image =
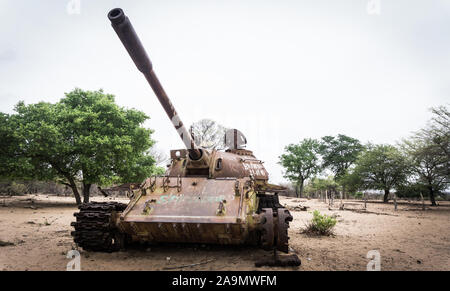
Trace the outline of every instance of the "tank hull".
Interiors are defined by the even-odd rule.
[[[255,238],[256,224],[257,223],[255,213],[257,206],[257,198],[249,178],[235,179],[237,178],[209,179],[202,177],[156,177],[147,179],[139,190],[134,192],[131,202],[118,219],[117,224],[121,231],[131,236],[133,240],[155,242],[181,242],[227,244],[248,244],[257,243]]]

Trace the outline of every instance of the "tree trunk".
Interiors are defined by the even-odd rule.
[[[436,206],[436,203],[434,194],[433,187],[431,186],[427,187],[429,188],[429,192],[430,198],[431,206]]]
[[[80,194],[77,187],[75,182],[73,178],[71,177],[67,177],[67,178],[69,182],[71,190],[72,189],[74,196],[76,200],[77,205],[81,205],[82,204]]]
[[[347,194],[345,190],[345,185],[343,185],[342,188],[343,195],[344,199],[347,199]]]
[[[397,196],[395,192],[394,195],[394,209],[396,212],[398,207],[397,204]]]
[[[300,187],[299,192],[299,198],[302,198],[303,192],[304,181],[302,180],[300,181],[299,182],[299,189]]]
[[[389,197],[389,189],[386,189],[384,190],[385,192],[383,200],[384,203],[388,203]]]
[[[90,189],[92,184],[88,183],[83,183],[83,201],[84,203],[88,203],[89,201],[90,193]]]

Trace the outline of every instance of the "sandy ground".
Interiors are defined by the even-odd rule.
[[[303,263],[300,267],[278,268],[265,267],[257,268],[253,265],[260,256],[268,255],[265,251],[251,247],[190,246],[155,246],[138,248],[116,253],[94,253],[81,251],[81,270],[161,270],[186,265],[210,261],[205,264],[183,268],[184,270],[366,270],[368,250],[378,250],[381,254],[381,270],[450,270],[450,202],[440,202],[440,206],[432,208],[428,206],[424,212],[419,205],[406,202],[400,203],[396,212],[391,204],[384,204],[373,201],[367,204],[367,211],[362,211],[363,203],[356,201],[345,201],[347,210],[339,210],[337,205],[330,210],[328,204],[315,200],[288,198],[282,198],[281,203],[289,207],[294,217],[289,233],[291,249],[298,254]],[[38,195],[15,197],[0,197],[0,240],[15,244],[0,247],[0,270],[65,270],[69,261],[66,257],[67,252],[76,247],[72,240],[70,222],[75,220],[73,214],[77,209],[72,198]],[[301,233],[301,228],[311,219],[314,208],[337,217],[338,222],[335,231],[335,236],[325,237],[309,236]],[[308,211],[300,211],[292,209],[300,204],[309,207]]]

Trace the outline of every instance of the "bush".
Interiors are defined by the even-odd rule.
[[[20,183],[12,182],[8,189],[9,194],[12,195],[23,195],[26,193],[27,189],[26,185]]]
[[[412,184],[407,184],[398,186],[396,190],[396,193],[397,197],[402,198],[419,198],[422,192],[425,197],[428,192],[428,191],[422,184],[416,183],[410,183]]]
[[[355,193],[354,197],[357,199],[362,199],[364,195],[363,192],[359,191]]]
[[[330,216],[323,214],[323,215],[317,210],[316,209],[313,213],[313,217],[311,221],[309,223],[304,231],[305,233],[309,233],[321,235],[332,235],[333,233],[333,229],[337,222],[338,221],[334,218]]]

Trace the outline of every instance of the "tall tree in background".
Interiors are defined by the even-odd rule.
[[[32,166],[28,163],[28,159],[22,155],[19,147],[20,143],[20,140],[15,131],[17,130],[17,126],[13,125],[13,123],[11,115],[0,112],[0,177],[3,178],[8,179],[15,174],[21,177],[27,177],[27,173],[32,169]]]
[[[281,155],[279,164],[284,168],[285,172],[284,177],[295,183],[298,197],[302,197],[304,184],[307,179],[312,177],[320,171],[319,152],[319,141],[312,139],[304,139],[298,144],[291,144],[285,147],[285,153]]]
[[[417,183],[424,186],[428,191],[431,204],[434,206],[436,205],[435,196],[439,191],[445,189],[449,182],[448,170],[449,166],[441,155],[436,154],[436,148],[435,144],[427,143],[429,142],[416,138],[412,138],[409,140],[404,141],[404,147],[408,156],[411,160],[412,168],[417,177]]]
[[[450,113],[446,107],[441,106],[436,108],[432,108],[433,117],[427,126],[407,140],[404,140],[403,147],[411,160],[412,168],[417,178],[417,183],[427,189],[432,206],[436,206],[435,196],[438,192],[448,187],[450,182]]]
[[[344,188],[346,189],[347,193],[351,193],[356,194],[357,191],[363,188],[364,183],[360,176],[353,170],[355,169],[350,169],[345,175],[341,176],[339,180],[339,184]]]
[[[224,149],[225,147],[224,140],[226,128],[214,121],[209,119],[202,119],[192,124],[190,130],[194,137],[195,142],[197,145],[206,149],[214,150],[215,149]]]
[[[439,106],[431,109],[433,116],[427,127],[421,130],[417,135],[428,142],[436,147],[435,152],[439,155],[446,159],[447,164],[450,159],[450,112],[446,106]]]
[[[154,142],[151,138],[152,130],[140,127],[148,117],[142,112],[132,109],[124,109],[115,104],[113,95],[105,94],[101,90],[92,92],[75,89],[57,103],[53,104],[42,102],[35,104],[26,105],[22,102],[18,103],[15,108],[16,113],[11,115],[1,114],[0,134],[8,137],[0,143],[8,145],[1,154],[0,159],[6,161],[4,171],[13,177],[21,177],[25,176],[40,180],[55,180],[70,187],[73,191],[77,204],[81,204],[81,200],[76,181],[83,184],[83,201],[88,203],[91,184],[107,185],[112,183],[131,182],[140,182],[156,170],[154,159],[146,153]]]
[[[383,200],[386,204],[389,198],[390,190],[406,182],[409,172],[410,167],[406,158],[396,147],[389,145],[369,145],[367,150],[361,153],[356,162],[354,173],[362,179],[363,185],[366,189],[375,189],[384,191],[384,196]]]
[[[355,162],[359,154],[364,148],[358,139],[349,137],[345,135],[340,134],[337,136],[327,136],[323,137],[320,146],[320,150],[323,160],[322,166],[325,168],[329,168],[335,175],[335,180],[339,182],[341,178],[347,174],[348,170]],[[343,184],[343,191],[344,197],[346,196],[345,189],[347,184]]]

